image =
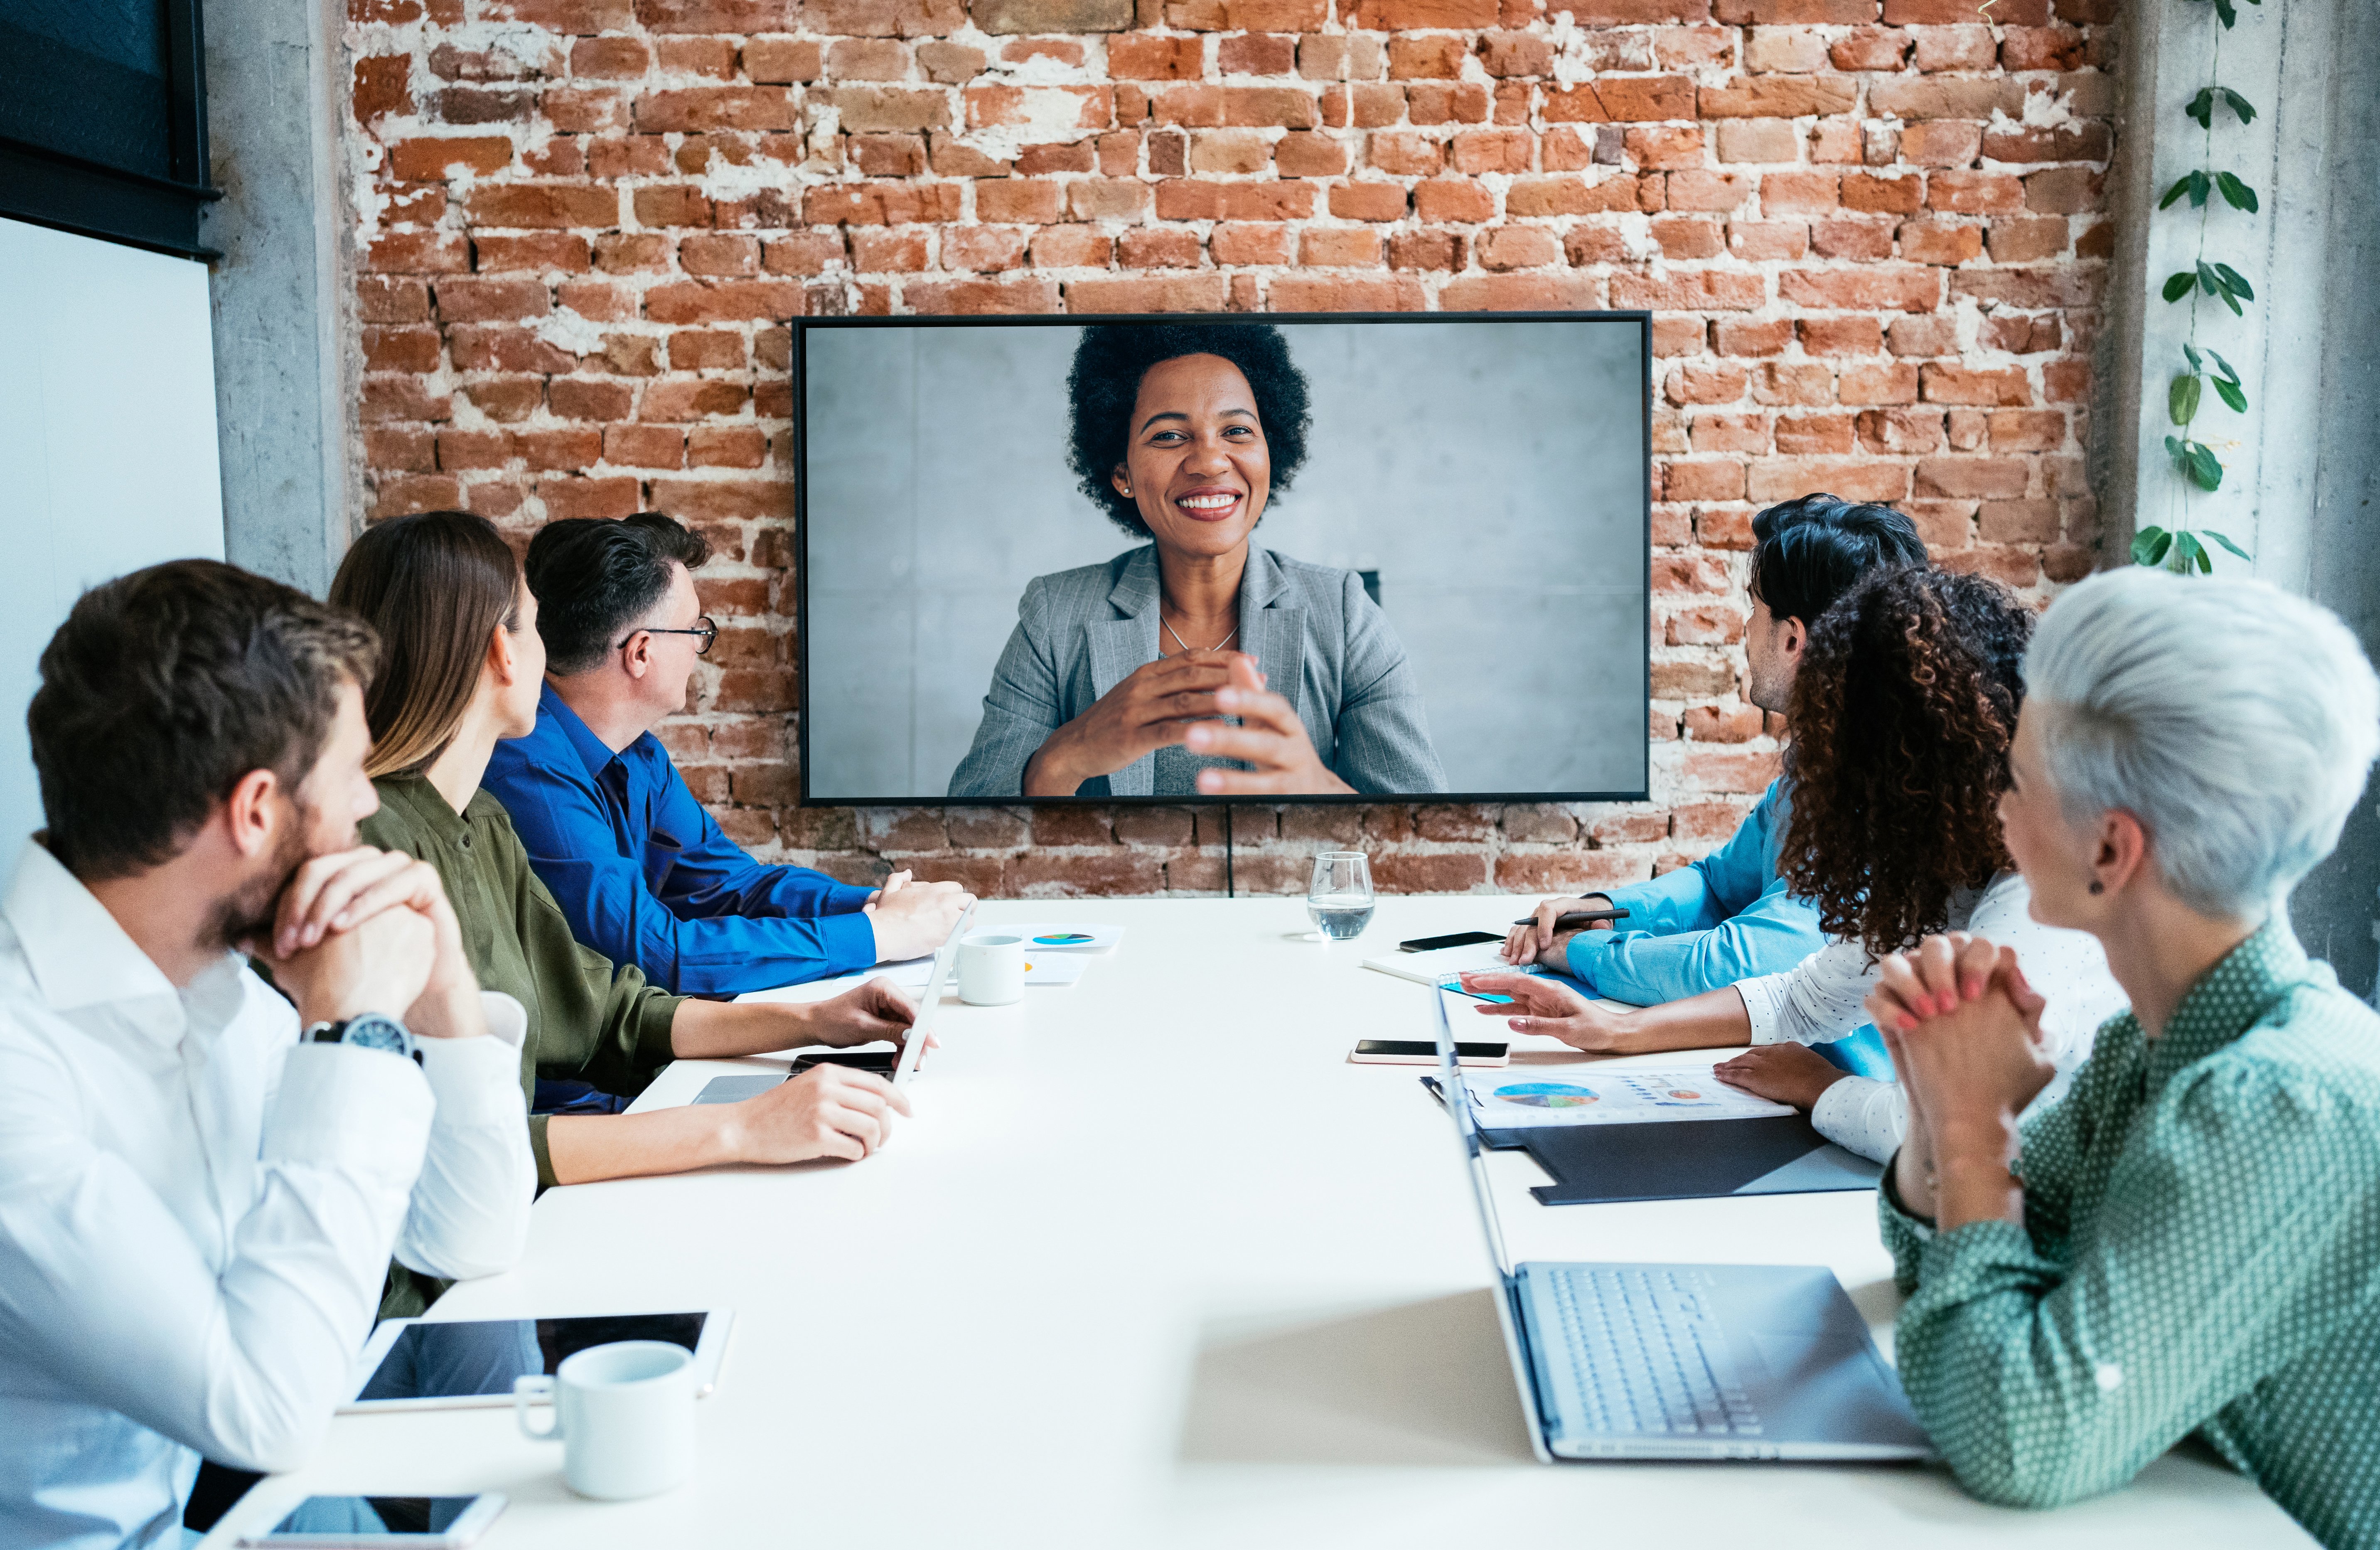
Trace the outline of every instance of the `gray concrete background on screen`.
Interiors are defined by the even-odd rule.
[[[1634,322],[1290,324],[1290,347],[1312,390],[1308,463],[1269,505],[1257,541],[1299,559],[1379,572],[1380,601],[1418,676],[1451,790],[1480,793],[1641,790],[1645,777],[1645,603],[1640,331]],[[1080,329],[1046,326],[820,329],[808,334],[808,764],[812,799],[939,799],[973,738],[993,666],[1016,620],[1016,599],[1032,577],[1106,560],[1135,544],[1082,495],[1066,466],[1066,373]]]

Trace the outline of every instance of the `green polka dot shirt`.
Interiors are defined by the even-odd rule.
[[[2278,916],[2213,968],[2187,995],[2162,1038],[2148,1041],[2129,1011],[2106,1023],[2069,1096],[2027,1122],[2021,1148],[2026,1225],[1985,1221],[1937,1235],[1882,1190],[1879,1217],[1907,1301],[1897,1323],[1897,1366],[1914,1410],[1964,1486],[1987,1501],[2046,1507],[2113,1489],[2194,1431],[2333,1550],[2380,1548],[2380,1016],[2338,987],[2328,965],[2310,960]]]

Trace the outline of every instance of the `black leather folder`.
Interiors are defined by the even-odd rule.
[[[1494,1129],[1481,1129],[1481,1139],[1492,1150],[1525,1150],[1556,1182],[1531,1190],[1541,1203],[1559,1204],[1872,1190],[1881,1178],[1881,1167],[1828,1141],[1800,1114],[1779,1117]],[[1424,1078],[1425,1084],[1443,1101],[1435,1078]]]

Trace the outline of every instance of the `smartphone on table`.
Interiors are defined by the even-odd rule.
[[[1472,931],[1407,940],[1398,943],[1399,951],[1409,953],[1427,952],[1460,946],[1504,942],[1506,936],[1485,932]]]
[[[1361,1040],[1348,1057],[1352,1063],[1417,1065],[1439,1065],[1439,1048],[1433,1041]],[[1457,1064],[1463,1067],[1501,1067],[1509,1065],[1509,1043],[1500,1042],[1467,1042],[1456,1044]]]
[[[347,1547],[409,1547],[413,1550],[462,1550],[475,1543],[507,1503],[503,1494],[492,1492],[470,1495],[431,1496],[309,1496],[267,1532],[242,1536],[241,1545],[292,1550],[344,1550]]]

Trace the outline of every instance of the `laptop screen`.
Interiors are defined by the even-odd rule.
[[[1433,987],[1434,1029],[1439,1060],[1439,1084],[1445,1105],[1453,1119],[1487,1242],[1498,1272],[1509,1280],[1513,1273],[1504,1244],[1485,1161],[1486,1149],[1479,1136],[1456,1051],[1456,1044],[1447,1012],[1447,993],[1460,988],[1460,981],[1451,976],[1443,978]]]
[[[907,1035],[892,1080],[896,1089],[905,1088],[922,1060],[924,1048],[935,1021],[963,938],[969,932],[976,905],[970,903],[935,956],[932,970],[915,1020]]]

